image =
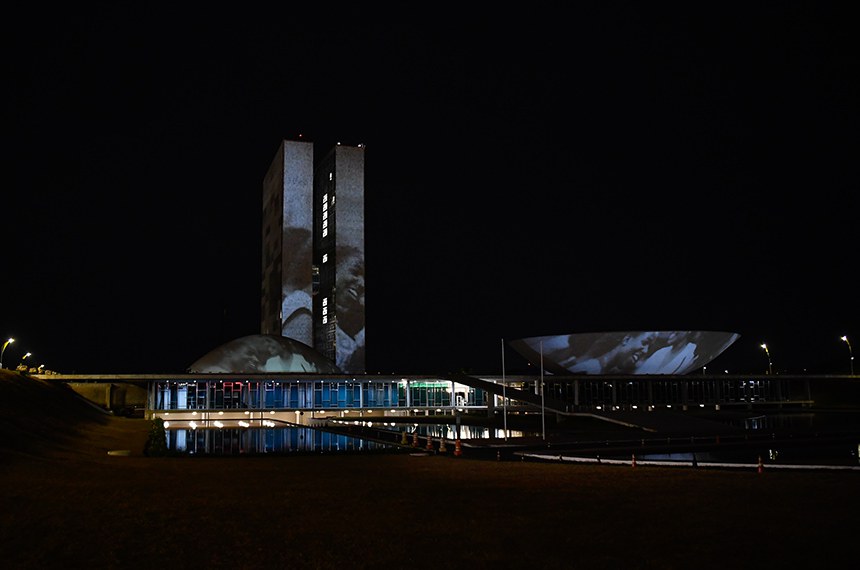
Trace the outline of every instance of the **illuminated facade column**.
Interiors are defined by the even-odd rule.
[[[313,347],[320,353],[334,361],[344,373],[362,373],[366,372],[365,357],[365,250],[364,215],[364,148],[338,145],[323,158],[315,169],[313,195],[313,238],[315,275],[318,275],[318,287],[313,298],[314,334]]]
[[[261,334],[282,335],[312,346],[313,340],[312,300],[313,264],[312,254],[313,218],[313,143],[284,140],[281,144],[265,176],[263,186],[263,228],[261,322]]]

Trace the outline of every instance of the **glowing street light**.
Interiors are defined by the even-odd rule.
[[[761,347],[766,353],[768,360],[768,374],[772,375],[772,364],[771,359],[767,345],[764,343],[760,345]]]
[[[2,360],[7,346],[15,341],[15,339],[10,337],[3,345],[2,350],[0,350],[0,369],[4,368],[3,367]]]
[[[854,374],[853,359],[853,354],[851,345],[847,336],[842,336],[841,339],[843,341],[847,344],[849,351],[850,373],[853,377]]]
[[[32,356],[32,354],[31,352],[27,352],[22,358],[21,360],[21,364],[23,364],[26,359],[31,356]]]

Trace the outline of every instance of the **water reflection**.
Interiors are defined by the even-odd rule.
[[[710,463],[755,465],[760,458],[765,466],[792,465],[801,465],[858,466],[860,462],[860,445],[847,443],[810,446],[753,447],[749,449],[729,451],[696,451],[669,453],[645,453],[636,456],[639,461],[649,461],[688,464],[705,464]],[[630,460],[624,457],[613,457],[617,459]]]
[[[347,452],[373,452],[395,450],[394,446],[305,427],[278,427],[269,429],[251,428],[197,429],[166,429],[168,450],[190,455],[229,455],[309,453]]]
[[[328,431],[322,429],[298,426],[277,426],[269,428],[230,428],[210,429],[171,428],[166,430],[168,449],[181,454],[194,455],[229,455],[356,452],[377,452],[398,450],[399,446]],[[505,437],[504,430],[469,425],[396,423],[395,422],[371,425],[380,430],[407,434],[410,439],[415,433],[422,437],[442,438],[452,441],[458,439],[467,440]],[[538,434],[508,429],[508,438],[515,438]],[[334,421],[332,427],[348,426],[357,422],[344,422]],[[365,426],[370,422],[362,422]]]
[[[495,438],[504,439],[506,430],[480,426],[448,424],[428,424],[404,422],[400,423],[392,422],[383,424],[374,423],[371,427],[398,432],[406,431],[407,435],[412,436],[415,432],[420,436],[430,436],[434,438],[442,438],[452,441],[458,439],[465,440],[488,439]],[[540,436],[540,432],[528,432],[508,429],[508,438],[514,438]],[[362,425],[361,422],[335,421],[331,425],[346,425],[355,424]],[[368,421],[363,423],[368,426]]]

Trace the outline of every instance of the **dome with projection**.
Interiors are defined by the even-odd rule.
[[[667,375],[681,375],[701,369],[731,346],[739,337],[739,333],[716,331],[615,331],[530,337],[511,341],[510,345],[533,365],[550,373],[566,375],[574,374]]]
[[[187,370],[192,373],[230,373],[234,374],[251,373],[341,373],[340,369],[330,360],[308,345],[290,338],[276,335],[250,335],[230,341],[213,350],[193,363]]]

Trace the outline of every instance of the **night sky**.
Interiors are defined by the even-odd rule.
[[[336,143],[366,145],[367,371],[410,374],[458,372],[501,374],[501,341],[539,335],[620,330],[718,330],[742,335],[707,371],[766,372],[765,341],[777,373],[848,373],[850,355],[842,334],[860,351],[857,272],[858,151],[856,33],[847,14],[816,4],[719,5],[682,11],[636,3],[585,2],[561,11],[465,11],[454,5],[380,12],[286,9],[105,7],[71,15],[19,13],[7,35],[6,164],[2,211],[0,336],[17,338],[3,357],[7,369],[32,351],[31,363],[64,373],[180,373],[212,348],[260,330],[262,181],[282,139],[311,139],[320,158]],[[519,354],[505,350],[507,373],[530,371]]]

